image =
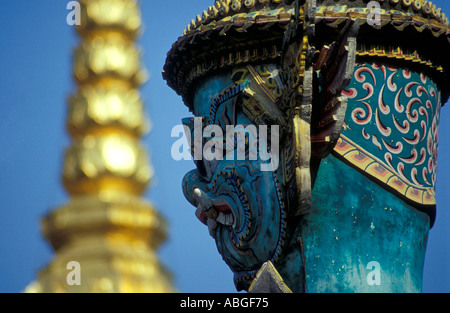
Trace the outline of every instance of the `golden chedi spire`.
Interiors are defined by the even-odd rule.
[[[42,292],[173,292],[170,275],[159,262],[155,251],[166,237],[166,225],[153,206],[141,196],[151,180],[153,172],[148,155],[139,138],[149,130],[149,121],[144,117],[143,105],[138,88],[145,80],[146,74],[140,63],[140,52],[135,43],[141,24],[140,10],[136,0],[81,0],[81,25],[76,28],[82,40],[74,55],[74,78],[78,86],[77,92],[69,98],[67,126],[73,142],[66,152],[63,174],[63,183],[71,198],[69,203],[52,212],[42,220],[43,233],[56,252],[54,260],[39,274],[38,284],[33,288]],[[78,262],[81,272],[80,285],[71,285],[66,278],[70,271],[67,265],[72,261]]]

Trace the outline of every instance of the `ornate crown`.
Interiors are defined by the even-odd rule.
[[[190,107],[192,101],[191,86],[194,81],[210,72],[241,64],[280,60],[284,34],[289,24],[295,15],[296,2],[301,5],[308,1],[302,0],[216,0],[214,4],[190,22],[183,34],[173,45],[168,54],[163,75],[169,86],[182,96],[186,104]],[[316,3],[315,22],[317,42],[316,48],[320,51],[320,45],[332,42],[348,20],[360,18],[361,28],[358,38],[358,57],[380,57],[412,62],[417,65],[422,65],[428,70],[441,72],[440,78],[446,82],[448,69],[450,70],[450,29],[447,18],[443,12],[428,0],[376,0],[379,4],[379,22],[370,26],[367,20],[375,10],[368,6],[369,0],[308,0]]]

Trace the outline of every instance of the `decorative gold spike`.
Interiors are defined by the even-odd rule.
[[[284,282],[282,278],[272,263],[269,261],[264,263],[258,272],[249,289],[249,293],[293,293],[290,289]]]

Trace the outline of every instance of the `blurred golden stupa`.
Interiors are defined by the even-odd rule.
[[[69,202],[43,218],[42,223],[43,234],[55,251],[54,259],[39,274],[37,281],[27,287],[26,292],[174,292],[170,273],[160,264],[156,252],[157,248],[166,239],[166,223],[153,206],[141,196],[152,180],[153,172],[148,155],[139,139],[149,130],[149,122],[143,113],[143,105],[138,88],[146,81],[146,72],[140,62],[141,53],[135,42],[141,27],[141,14],[137,0],[80,0],[81,22],[77,29],[81,42],[75,50],[73,63],[74,79],[78,87],[76,93],[69,98],[67,128],[72,140],[71,146],[66,150],[62,181],[71,198]],[[79,265],[79,273],[71,273],[71,261]],[[70,276],[80,275],[78,284],[71,283]]]

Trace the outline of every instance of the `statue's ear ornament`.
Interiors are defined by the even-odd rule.
[[[316,0],[307,0],[304,5],[300,6],[300,1],[296,1],[296,11],[285,34],[282,53],[283,103],[291,134],[285,139],[292,142],[280,145],[291,151],[285,151],[287,167],[285,175],[289,172],[296,174],[288,178],[284,185],[289,186],[295,185],[298,204],[289,207],[295,208],[295,212],[288,212],[295,217],[308,214],[311,201],[312,182],[311,177],[311,162],[313,158],[320,159],[328,155],[334,147],[339,137],[344,121],[347,104],[347,99],[340,94],[350,82],[354,72],[356,56],[356,39],[359,31],[360,19],[350,19],[335,40],[330,45],[326,45],[317,53],[315,46],[315,26]],[[295,175],[295,184],[290,181]]]

